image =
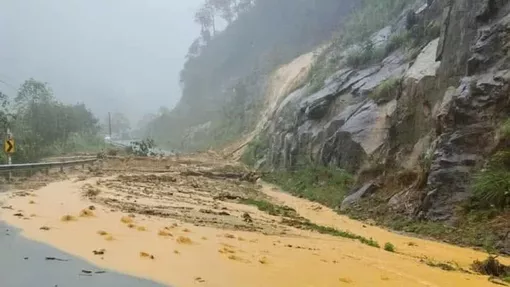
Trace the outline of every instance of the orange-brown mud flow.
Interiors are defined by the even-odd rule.
[[[486,259],[484,253],[430,241],[403,236],[351,220],[315,203],[293,197],[270,186],[253,183],[250,173],[241,173],[239,167],[205,155],[201,157],[160,160],[110,160],[82,175],[52,183],[36,190],[13,191],[1,197],[0,219],[23,230],[23,236],[49,244],[100,266],[178,287],[197,286],[244,286],[248,287],[273,286],[279,287],[314,286],[495,286],[485,277],[468,272],[474,259]],[[359,241],[301,230],[282,224],[282,216],[307,219],[314,223],[347,231],[379,241],[380,246],[389,241],[396,246],[396,252],[392,253],[360,243]],[[247,199],[272,202],[296,210],[291,215],[280,213],[271,215],[245,203]],[[455,271],[447,271],[429,265],[444,263],[455,267]]]

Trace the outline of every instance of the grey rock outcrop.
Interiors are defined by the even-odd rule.
[[[456,89],[449,88],[444,95],[436,116],[436,132],[438,136],[434,144],[435,148],[432,155],[430,169],[422,203],[416,211],[417,215],[432,220],[450,220],[454,214],[454,207],[471,196],[470,183],[474,171],[478,170],[496,145],[495,134],[497,123],[507,118],[510,104],[508,95],[510,80],[506,43],[510,36],[510,18],[508,1],[454,1],[449,21],[450,25],[443,36],[448,44],[443,55],[443,61],[440,68],[443,84],[448,84],[453,76],[462,74],[460,68],[465,67],[464,76]],[[461,17],[462,26],[457,23],[451,24],[455,17]],[[461,63],[461,65],[454,67],[444,65],[446,64]],[[463,43],[473,43],[467,48],[462,46]],[[469,17],[476,14],[476,23]],[[492,18],[491,23],[487,24],[488,17]]]
[[[495,134],[498,124],[510,115],[510,59],[508,55],[510,36],[510,0],[437,0],[417,3],[413,16],[416,21],[440,23],[441,36],[422,47],[420,55],[410,61],[402,51],[395,51],[378,64],[360,69],[342,68],[327,79],[319,91],[309,95],[307,86],[294,92],[282,101],[273,120],[266,130],[270,147],[263,163],[272,168],[292,168],[303,159],[318,164],[342,168],[356,175],[364,168],[376,165],[390,171],[409,171],[418,175],[416,182],[395,192],[388,205],[405,213],[432,220],[448,221],[453,218],[455,206],[471,196],[470,183],[473,173],[480,169],[497,144]],[[402,79],[393,99],[378,101],[372,97],[374,91],[389,79]],[[373,36],[379,46],[394,33],[405,28],[406,13],[403,14],[394,28],[385,28]],[[345,208],[373,191],[372,186],[348,196],[341,208]]]
[[[367,197],[376,192],[379,187],[375,184],[371,182],[371,183],[366,184],[362,187],[350,195],[348,196],[342,201],[340,210],[345,211],[357,203],[363,198]]]

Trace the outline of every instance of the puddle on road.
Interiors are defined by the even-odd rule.
[[[0,210],[2,220],[21,228],[25,237],[47,243],[69,253],[82,257],[99,266],[179,287],[194,286],[244,286],[248,287],[273,286],[281,287],[315,286],[494,286],[486,277],[455,271],[447,271],[425,265],[419,258],[427,257],[436,262],[449,262],[467,270],[473,259],[483,259],[486,255],[472,250],[395,234],[345,218],[324,207],[274,190],[268,184],[261,188],[263,192],[277,201],[296,209],[300,215],[318,224],[334,227],[377,240],[382,245],[389,241],[396,246],[397,253],[392,253],[348,239],[318,234],[279,225],[279,218],[260,212],[254,207],[213,199],[215,192],[205,192],[208,188],[222,192],[220,186],[207,179],[195,178],[201,186],[192,192],[180,185],[182,178],[147,188],[141,180],[118,182],[115,176],[101,179],[101,193],[93,200],[83,196],[83,186],[87,184],[96,185],[98,178],[90,178],[83,181],[64,181],[50,184],[37,191],[5,199],[4,205],[12,206],[13,210],[4,209]],[[137,204],[167,212],[163,218],[160,212],[140,214]],[[228,216],[199,212],[203,210],[222,211],[225,206]],[[253,223],[243,221],[243,213],[249,213]],[[61,221],[63,215],[75,216],[73,221]],[[93,211],[91,216],[79,216],[86,209]],[[186,189],[180,193],[171,189]],[[227,183],[227,189],[236,187]]]

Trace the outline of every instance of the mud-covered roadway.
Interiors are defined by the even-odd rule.
[[[156,161],[150,159],[144,160],[127,159],[107,161],[103,168],[99,172],[103,177],[83,186],[85,194],[89,194],[91,201],[126,213],[171,218],[198,226],[205,226],[231,230],[235,230],[259,232],[266,234],[284,234],[289,231],[285,226],[278,224],[274,218],[263,213],[253,212],[253,208],[242,203],[249,201],[270,201],[269,197],[260,191],[261,185],[255,184],[260,176],[256,173],[251,172],[237,163],[227,163],[210,158],[206,161],[197,161],[185,158]]]
[[[485,254],[472,250],[396,234],[368,224],[351,220],[321,205],[291,196],[261,181],[258,174],[235,162],[230,162],[213,153],[163,158],[112,158],[101,160],[85,169],[67,170],[65,174],[53,173],[49,175],[37,174],[28,179],[18,180],[11,191],[0,194],[0,219],[23,230],[23,236],[44,242],[105,268],[146,278],[177,287],[192,286],[396,286],[494,286],[486,277],[475,274],[469,269],[473,260],[486,258]],[[386,241],[395,246],[395,252],[384,251]]]

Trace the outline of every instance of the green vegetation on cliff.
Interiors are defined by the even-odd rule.
[[[371,35],[394,21],[411,2],[407,0],[362,0],[359,9],[357,9],[351,14],[336,38],[338,44],[345,47],[351,45],[365,42]]]
[[[211,145],[217,146],[227,142],[250,130],[257,118],[267,78],[277,67],[310,50],[330,38],[342,23],[346,15],[357,5],[359,1],[349,0],[344,1],[330,0],[313,1],[303,0],[287,0],[219,1],[207,0],[197,13],[196,20],[202,27],[202,34],[190,47],[186,62],[181,73],[181,81],[183,92],[182,99],[174,110],[153,120],[148,126],[158,143],[166,143],[188,150],[205,148]],[[209,122],[211,126],[200,135],[199,139],[194,138],[198,134],[189,128]],[[215,23],[220,17],[228,24],[224,30],[218,32]]]

